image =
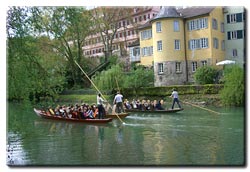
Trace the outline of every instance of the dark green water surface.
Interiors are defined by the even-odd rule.
[[[33,111],[33,107],[9,103],[8,108],[7,119],[6,164],[13,166],[20,166],[34,165],[32,166],[71,165],[82,166],[89,165],[93,166],[98,165],[125,166],[137,165],[141,166],[146,165],[181,166],[213,166],[217,165],[228,166],[240,166],[244,165],[246,160],[245,153],[245,115],[244,108],[209,108],[221,113],[220,115],[188,106],[184,106],[184,111],[172,114],[157,114],[135,113],[124,119],[125,125],[118,120],[113,120],[111,123],[102,125],[93,125],[67,122],[63,122],[39,118]]]

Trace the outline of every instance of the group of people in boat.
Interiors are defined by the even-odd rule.
[[[54,108],[49,107],[45,112],[46,112],[46,115],[55,116],[64,118],[68,118],[85,119],[93,119],[98,117],[98,109],[96,105],[95,104],[89,105],[84,103],[80,105],[79,104],[71,105],[59,105],[53,109]]]
[[[132,99],[134,100],[130,101],[126,99],[125,98],[124,105],[125,109],[136,109],[144,111],[147,110],[164,110],[163,106],[164,102],[163,100],[157,100],[159,101],[155,100],[151,101],[152,100],[146,100],[142,99],[144,100],[136,99],[138,100]]]
[[[77,105],[79,104],[65,106],[65,105],[61,106],[59,105],[54,109],[53,110],[50,106],[47,111],[45,111],[47,115],[56,116],[60,116],[64,118],[88,119],[93,119],[97,118],[102,119],[104,118],[109,108],[113,109],[112,108],[109,104],[105,105],[104,103],[107,103],[102,97],[100,93],[97,96],[97,105],[95,104],[89,105],[84,103],[81,105]],[[123,109],[136,109],[144,111],[147,110],[164,110],[163,106],[164,102],[163,100],[153,100],[155,101],[147,100],[141,100],[137,99],[137,100],[133,99],[130,103],[130,101],[126,99],[123,102],[123,95],[118,91],[115,97],[114,96],[113,104],[116,105],[115,110],[118,114],[126,111]],[[174,105],[176,102],[180,109],[182,107],[181,106],[178,99],[178,92],[174,89],[170,97],[174,98],[173,99],[172,110],[174,107]]]
[[[130,102],[129,100],[125,99],[124,103],[124,107],[127,109],[136,109],[144,111],[147,110],[164,110],[163,106],[164,102],[163,100],[153,100],[155,101],[147,100],[136,100],[134,99]],[[180,105],[178,97],[178,93],[176,89],[173,89],[172,94],[169,96],[173,98],[172,109],[173,109],[175,104],[176,102],[178,106],[181,110],[181,105]]]

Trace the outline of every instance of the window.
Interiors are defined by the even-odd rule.
[[[225,30],[224,29],[224,22],[221,22],[221,31],[223,34]]]
[[[237,53],[237,49],[233,49],[232,53],[233,57],[237,57],[238,56]]]
[[[152,30],[150,29],[151,30],[146,30],[141,32],[141,39],[144,40],[144,39],[148,39],[152,38]]]
[[[151,46],[150,49],[150,55],[153,55],[153,46]]]
[[[236,14],[229,14],[231,15],[227,15],[227,23],[235,23],[236,21]]]
[[[218,28],[217,20],[213,18],[212,21],[212,25],[213,29],[217,30]]]
[[[201,45],[200,43],[201,48],[208,48],[208,38],[202,38],[200,39]]]
[[[176,73],[180,73],[181,71],[181,62],[176,62]]]
[[[227,23],[231,23],[242,22],[243,21],[243,17],[244,17],[243,13],[238,13],[234,14],[228,14],[227,17]]]
[[[161,22],[157,22],[156,25],[156,32],[161,32],[162,31],[161,26]]]
[[[242,39],[243,37],[243,30],[237,30],[235,31],[231,31],[227,32],[228,41],[229,40],[238,39]]]
[[[202,66],[207,66],[207,61],[205,60],[203,61],[201,61]]]
[[[158,74],[163,74],[164,70],[163,69],[163,63],[158,63]]]
[[[201,18],[203,19],[199,19],[200,23],[200,27],[201,29],[206,28],[208,27],[208,23],[207,20],[208,22],[207,18]]]
[[[151,56],[153,53],[153,46],[149,47],[144,47],[140,50],[142,51],[142,56]]]
[[[178,20],[174,20],[174,31],[176,32],[180,30],[179,25],[179,21]]]
[[[213,48],[219,49],[218,48],[219,46],[218,43],[219,45],[218,40],[217,38],[213,38]]]
[[[140,54],[140,48],[136,47],[138,48],[134,48],[133,51],[133,56],[139,56]]]
[[[202,38],[200,39],[195,39],[189,40],[188,44],[189,42],[189,49],[191,50],[203,48],[208,48],[208,38]]]
[[[224,51],[225,51],[225,40],[222,40],[221,43],[221,50]]]
[[[162,51],[162,41],[157,41],[157,49],[158,51]]]
[[[127,26],[126,25],[126,22],[124,20],[123,22],[123,27]]]
[[[150,19],[150,14],[148,14],[148,19]]]
[[[201,18],[199,19],[192,20],[188,22],[187,23],[188,27],[187,27],[189,31],[203,29],[208,28],[208,19],[206,18]]]
[[[131,21],[127,20],[127,26],[131,23],[129,22]]]
[[[175,46],[175,50],[180,50],[180,40],[175,40],[174,44]]]
[[[197,62],[192,62],[192,72],[195,72],[197,68]]]

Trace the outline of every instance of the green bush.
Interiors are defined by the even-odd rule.
[[[201,85],[207,84],[211,84],[215,83],[217,72],[218,71],[214,68],[210,66],[205,66],[201,67],[197,69],[195,74],[194,75],[195,81],[199,84],[203,84]]]
[[[240,106],[244,105],[245,101],[244,95],[245,91],[245,84],[244,73],[243,69],[238,66],[234,65],[232,67],[226,68],[226,70],[224,72],[224,88],[221,90],[220,95],[222,102],[224,105],[233,106]]]
[[[123,70],[122,66],[118,64],[111,66],[111,68],[96,75],[93,79],[93,81],[99,89],[103,91],[106,90],[115,90],[132,87],[133,88],[137,88],[144,87],[153,86],[154,77],[153,70],[154,69],[146,69],[140,66],[133,69],[132,69],[130,73],[124,73]]]
[[[153,69],[151,69],[145,68],[141,66],[137,66],[137,67],[132,70],[131,70],[130,74],[125,76],[123,81],[123,88],[135,88],[148,87],[153,86],[154,80],[154,74]]]

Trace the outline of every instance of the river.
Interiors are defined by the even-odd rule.
[[[217,108],[211,107],[209,108],[221,113],[220,115],[197,108],[188,106],[184,106],[184,111],[172,114],[158,114],[132,113],[123,120],[125,124],[116,119],[109,124],[95,125],[55,121],[47,119],[42,119],[36,116],[31,106],[18,104],[8,103],[7,122],[6,164],[10,166],[99,166],[107,165],[110,166],[131,166],[136,165],[142,166],[146,165],[155,166],[243,166],[246,162],[245,133],[246,131],[245,112],[244,108]]]

